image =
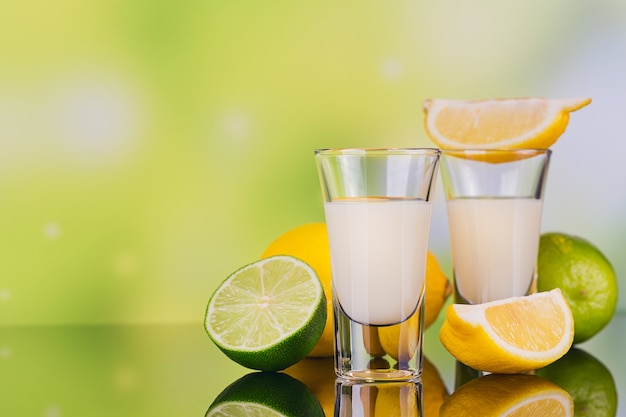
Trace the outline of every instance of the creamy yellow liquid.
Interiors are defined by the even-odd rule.
[[[398,323],[406,319],[415,311],[424,287],[425,277],[425,267],[431,211],[431,203],[415,200],[362,199],[358,200],[343,200],[324,204],[330,242],[333,290],[343,310],[352,320],[363,324],[382,325]]]
[[[462,298],[471,303],[480,303],[527,294],[534,278],[538,250],[542,203],[539,199],[484,199],[455,199],[447,201],[447,207],[451,241],[451,247],[456,287]]]

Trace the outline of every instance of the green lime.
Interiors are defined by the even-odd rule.
[[[262,259],[246,266],[233,273],[215,290],[208,303],[205,319],[205,328],[209,336],[218,348],[234,361],[248,368],[269,371],[275,371],[287,368],[304,358],[315,346],[322,333],[326,320],[326,301],[322,285],[314,270],[304,262],[294,257],[281,255]]]
[[[559,287],[571,307],[575,323],[575,330],[574,343],[581,343],[592,337],[607,325],[612,318],[616,309],[618,293],[616,276],[613,267],[600,250],[586,240],[560,233],[546,233],[541,236],[540,241],[538,260],[538,276],[537,283],[538,291],[547,291]]]
[[[283,373],[263,372],[256,372],[244,376],[225,388],[215,399],[206,413],[205,417],[245,417],[324,417],[324,413],[319,403],[311,391],[301,382]]]
[[[574,401],[576,417],[615,417],[617,410],[617,395],[615,382],[610,372],[605,365],[592,355],[575,347],[557,361],[547,367],[537,370],[536,374],[557,384],[571,395]]]

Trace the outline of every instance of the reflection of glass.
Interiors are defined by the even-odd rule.
[[[330,244],[336,336],[335,369],[339,376],[370,380],[404,380],[414,378],[421,373],[422,364],[423,300],[431,207],[430,203],[440,152],[434,149],[329,149],[316,151],[316,159],[319,172]]]
[[[439,417],[463,417],[467,416],[498,417],[511,415],[535,417],[554,416],[573,417],[574,404],[571,396],[564,390],[557,385],[543,378],[534,375],[518,374],[507,375],[490,374],[469,381],[456,390],[445,400],[440,409]]]
[[[550,150],[520,149],[516,150],[445,150],[442,155],[442,176],[446,195],[454,278],[457,302],[480,303],[516,296],[526,295],[533,291],[539,240],[543,192],[550,154]]]
[[[390,416],[409,417],[418,417],[423,416],[422,382],[394,382],[376,383],[360,382],[338,379],[335,388],[335,408],[334,415],[338,417],[348,416],[355,417],[386,417]]]
[[[318,401],[308,388],[301,382],[284,373],[266,372],[253,372],[237,380],[225,388],[214,400],[207,411],[205,417],[211,417],[261,415],[310,416],[324,417],[324,413]],[[270,414],[267,409],[272,410],[278,414]]]

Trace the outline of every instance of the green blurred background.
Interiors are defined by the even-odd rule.
[[[626,3],[620,0],[438,1],[357,1],[95,0],[0,0],[0,315],[0,325],[190,323],[201,322],[208,296],[229,273],[256,259],[275,237],[301,223],[324,220],[313,156],[314,148],[356,146],[432,146],[423,130],[422,102],[427,98],[477,98],[531,96],[564,97],[590,96],[594,103],[573,115],[568,130],[556,145],[549,177],[542,230],[576,234],[595,243],[613,263],[620,280],[620,310],[626,310],[626,260],[623,255],[626,231],[626,179],[624,115],[626,111]],[[449,272],[449,252],[443,195],[439,184],[429,244]]]

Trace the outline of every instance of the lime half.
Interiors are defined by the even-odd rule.
[[[319,403],[311,391],[300,381],[286,374],[270,372],[254,372],[239,379],[228,386],[218,395],[210,406],[204,417],[323,417],[324,413]]]
[[[206,311],[205,328],[209,336],[218,348],[234,361],[248,368],[267,371],[275,371],[287,368],[304,358],[313,348],[321,336],[326,320],[326,300],[321,282],[313,269],[301,260],[290,256],[274,256],[257,261],[238,270],[229,276],[217,289],[210,298]]]

